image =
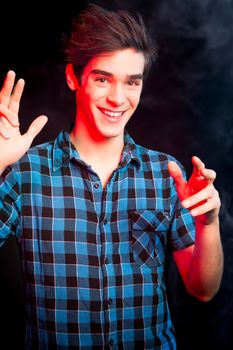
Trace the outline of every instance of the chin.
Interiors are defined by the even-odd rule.
[[[111,138],[120,137],[123,133],[123,131],[122,130],[118,131],[115,131],[111,130],[113,131],[108,131],[101,133],[103,137],[107,138]]]

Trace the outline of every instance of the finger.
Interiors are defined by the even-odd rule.
[[[6,130],[2,129],[0,131],[0,136],[1,136],[5,139],[7,140],[10,139],[10,135],[9,134]]]
[[[173,161],[169,161],[168,165],[168,169],[171,176],[178,185],[184,185],[186,183],[183,177],[183,176],[182,172],[180,168],[177,164],[177,163]]]
[[[218,199],[214,199],[206,201],[205,203],[197,207],[196,207],[190,211],[190,214],[194,217],[205,214],[216,211],[219,211],[220,206],[220,202],[219,197]]]
[[[24,135],[24,137],[28,137],[30,144],[33,140],[42,129],[44,127],[48,120],[47,116],[45,116],[43,115],[38,117],[32,122],[27,131]]]
[[[11,70],[7,73],[7,74],[3,84],[2,88],[0,92],[0,103],[6,105],[4,106],[8,106],[10,99],[11,94],[14,86],[15,78],[15,72]]]
[[[17,127],[12,127],[12,126],[8,121],[6,118],[2,117],[0,119],[0,131],[1,137],[2,135],[5,139],[9,139],[11,136],[11,129],[13,129]]]
[[[15,86],[9,102],[9,109],[16,115],[18,115],[19,110],[20,102],[24,88],[25,84],[25,82],[23,79],[19,79]]]
[[[200,175],[202,175],[204,177],[208,184],[212,184],[216,178],[216,172],[214,170],[210,169],[209,169],[204,168],[200,170]]]
[[[2,121],[1,119],[0,122],[0,135],[5,139],[9,139],[10,137],[10,136],[6,128],[5,127],[3,122]],[[5,118],[0,118],[3,119]]]
[[[192,158],[193,170],[194,174],[198,176],[199,176],[201,171],[205,168],[205,164],[201,161],[201,159],[196,156],[193,156]]]
[[[5,104],[0,104],[0,117],[4,122],[4,118],[13,126],[19,126],[18,117],[15,113],[10,110]]]
[[[205,202],[216,195],[217,191],[216,190],[213,186],[209,185],[203,189],[195,194],[189,197],[182,201],[182,206],[188,209],[189,209],[203,202],[203,203]]]

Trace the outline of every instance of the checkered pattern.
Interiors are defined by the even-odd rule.
[[[109,347],[115,349],[175,349],[175,340],[166,297],[166,290],[164,282],[164,261],[167,245],[174,250],[182,249],[194,243],[194,226],[190,214],[180,206],[173,181],[169,175],[167,167],[168,159],[175,160],[168,155],[149,150],[135,144],[126,132],[125,137],[125,146],[120,163],[104,190],[96,173],[80,159],[79,155],[70,142],[69,134],[65,131],[60,133],[56,140],[30,149],[22,159],[4,172],[0,184],[0,240],[2,245],[9,235],[14,234],[19,238],[22,250],[22,260],[26,283],[27,309],[27,325],[26,340],[28,349],[105,349]]]

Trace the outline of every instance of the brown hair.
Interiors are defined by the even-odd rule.
[[[142,52],[145,58],[144,77],[147,75],[153,60],[155,59],[156,50],[151,38],[149,35],[142,18],[140,14],[132,14],[127,11],[119,10],[114,12],[106,10],[96,5],[90,4],[79,16],[79,17],[73,20],[71,33],[69,37],[65,38],[65,45],[64,52],[66,57],[66,61],[73,64],[74,70],[78,78],[80,79],[83,71],[88,62],[95,56],[105,52],[113,52],[119,50],[130,48],[134,48],[138,52]]]

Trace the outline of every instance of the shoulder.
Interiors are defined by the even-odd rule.
[[[24,171],[31,170],[40,166],[40,167],[44,165],[48,167],[50,163],[52,160],[53,147],[54,141],[50,141],[45,143],[31,147],[18,161],[11,166],[15,171]]]
[[[149,149],[140,145],[136,144],[137,151],[139,156],[141,159],[143,165],[145,166],[150,164],[151,166],[152,167],[167,168],[168,162],[173,161],[183,168],[182,164],[173,156],[167,153],[155,150]]]
[[[30,157],[31,156],[35,155],[36,156],[40,156],[42,157],[46,155],[46,156],[51,153],[53,148],[54,140],[50,141],[49,141],[42,144],[37,145],[32,147],[27,151],[25,155]]]

